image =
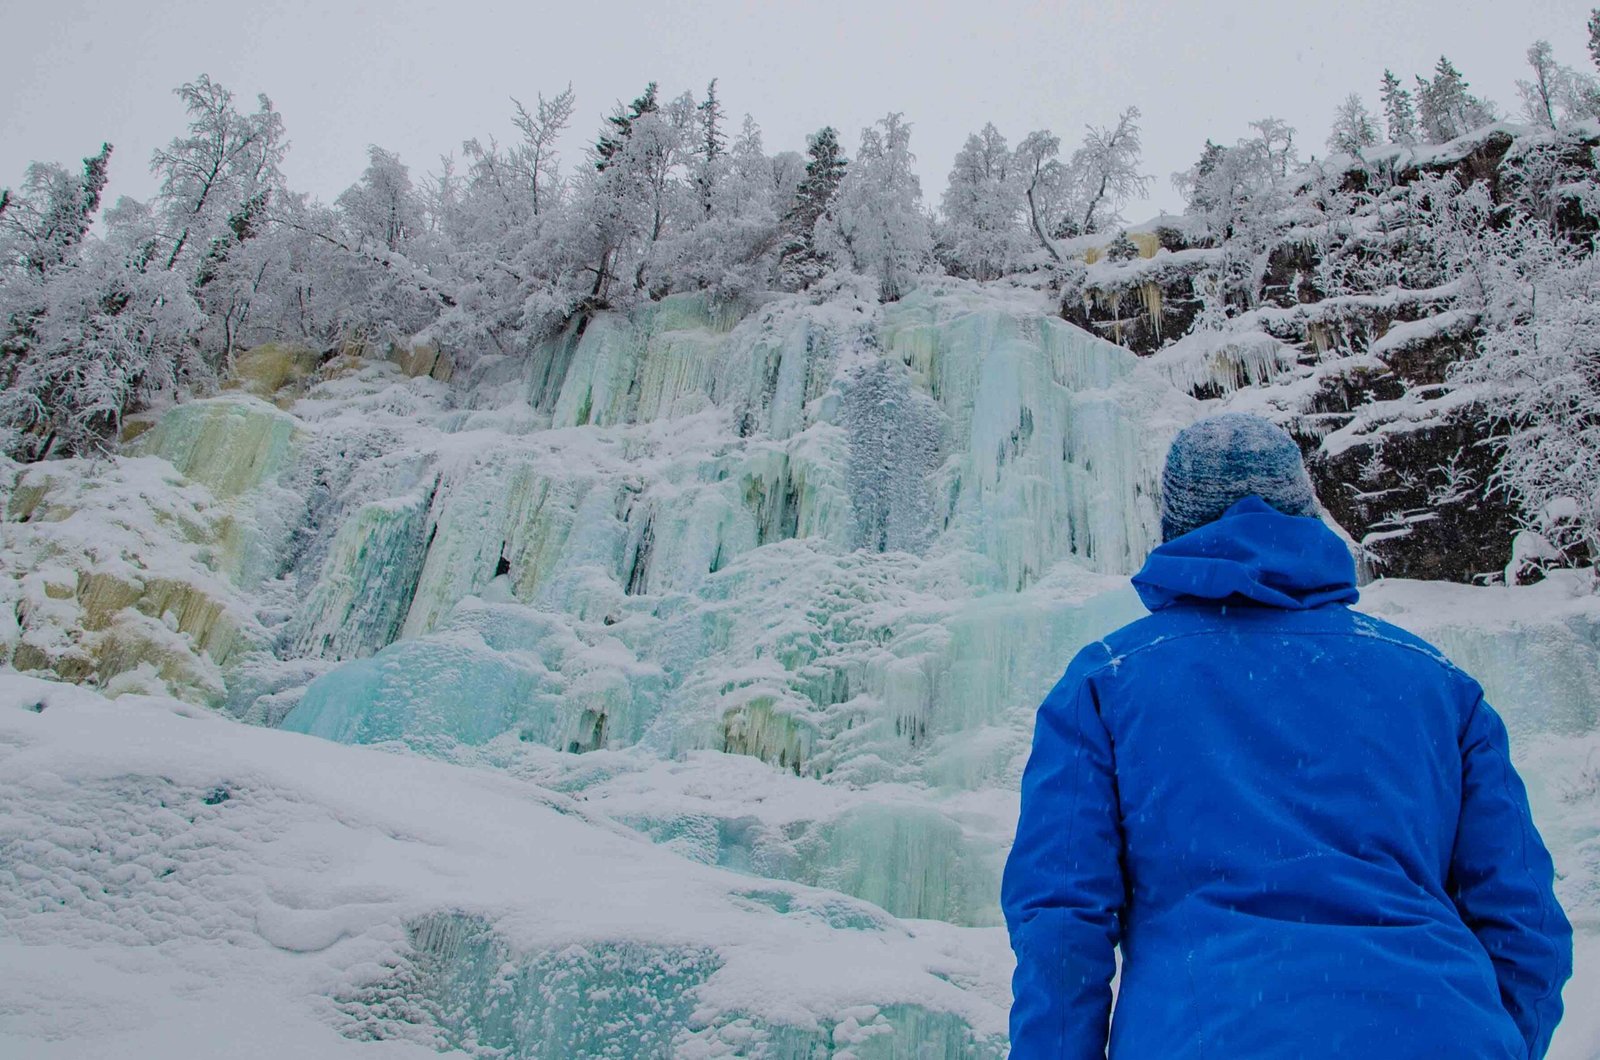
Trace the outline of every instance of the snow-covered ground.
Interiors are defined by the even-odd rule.
[[[670,1042],[685,1056],[722,1056],[785,1027],[868,1057],[891,1020],[949,1022],[954,1055],[981,1055],[980,1042],[1003,1034],[1010,958],[1002,931],[896,919],[860,899],[695,864],[586,809],[584,801],[493,772],[246,726],[168,699],[126,696],[113,703],[83,688],[10,675],[0,677],[0,765],[8,797],[0,825],[0,1037],[6,1056],[420,1056],[420,1045],[539,1043],[523,1056],[654,1055]],[[460,977],[486,975],[484,995],[464,1000]],[[604,1041],[609,1051],[573,1050]],[[599,979],[617,996],[600,998]]]

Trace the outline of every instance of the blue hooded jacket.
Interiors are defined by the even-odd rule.
[[[1424,641],[1346,606],[1357,600],[1353,563],[1343,543],[1317,519],[1284,515],[1248,496],[1221,518],[1156,549],[1133,583],[1152,614],[1083,649],[1038,710],[1016,839],[1005,870],[1002,903],[1017,959],[1010,1033],[1015,1060],[1089,1060],[1170,1060],[1189,1057],[1539,1058],[1562,1012],[1560,991],[1571,970],[1571,928],[1552,892],[1553,865],[1529,815],[1524,788],[1509,759],[1506,730],[1475,682]],[[1123,954],[1115,1018],[1107,1032],[1116,945]]]

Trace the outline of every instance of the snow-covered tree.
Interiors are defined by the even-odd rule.
[[[1296,133],[1294,129],[1281,119],[1270,116],[1250,122],[1250,127],[1256,131],[1255,141],[1279,179],[1285,178],[1301,163],[1294,140]]]
[[[1529,529],[1542,535],[1559,550],[1580,546],[1591,562],[1600,561],[1600,393],[1600,262],[1589,247],[1576,247],[1534,220],[1517,217],[1497,228],[1485,227],[1463,245],[1474,259],[1464,273],[1473,283],[1472,299],[1481,306],[1479,356],[1457,363],[1453,377],[1474,387],[1492,425],[1503,428],[1494,438],[1501,451],[1496,480],[1518,503]]]
[[[1039,130],[1029,134],[1017,147],[1015,157],[1024,193],[1030,225],[1038,242],[1057,264],[1062,263],[1063,257],[1053,238],[1054,226],[1051,222],[1068,183],[1066,169],[1059,160],[1060,139],[1046,130]]]
[[[1444,143],[1497,119],[1493,106],[1468,93],[1468,83],[1446,56],[1440,56],[1432,80],[1416,77],[1416,97],[1419,127],[1432,143]]]
[[[1058,264],[1064,259],[1055,241],[1113,227],[1123,221],[1119,209],[1128,199],[1147,190],[1149,178],[1139,172],[1141,149],[1138,108],[1129,106],[1119,117],[1115,126],[1107,127],[1088,126],[1084,140],[1065,163],[1059,160],[1060,139],[1044,129],[1031,134],[1017,147],[1016,159],[1029,221],[1039,242]]]
[[[713,78],[708,85],[705,99],[696,106],[699,129],[698,160],[695,182],[704,214],[710,215],[713,205],[713,200],[727,142],[723,129],[724,115],[721,103],[716,94],[717,79]]]
[[[525,172],[531,201],[532,212],[537,215],[548,206],[559,192],[559,160],[555,144],[570,122],[576,101],[570,82],[565,89],[548,100],[540,92],[534,111],[530,113],[521,102],[513,98],[515,108],[514,123],[524,137],[517,158]]]
[[[657,96],[658,82],[652,81],[647,84],[645,92],[625,108],[619,103],[611,116],[606,119],[608,126],[597,139],[594,149],[594,164],[596,169],[604,170],[613,158],[622,148],[631,136],[634,122],[646,115],[656,112],[660,107]]]
[[[162,180],[156,203],[166,245],[161,266],[168,269],[213,255],[236,239],[241,220],[261,213],[284,183],[279,167],[287,148],[282,119],[265,95],[258,95],[256,112],[244,115],[235,108],[231,92],[204,74],[174,91],[183,101],[189,117],[188,132],[154,153],[150,167]]]
[[[796,185],[792,202],[784,218],[785,241],[780,264],[783,284],[791,289],[803,288],[821,276],[827,269],[827,262],[816,243],[816,226],[826,215],[849,168],[849,161],[843,154],[835,128],[827,125],[809,138],[805,175]]]
[[[592,176],[585,180],[580,208],[588,224],[593,283],[589,297],[595,305],[608,302],[615,278],[627,277],[635,294],[653,289],[652,271],[670,268],[670,261],[659,260],[658,249],[675,214],[682,211],[686,197],[683,168],[695,149],[695,102],[684,94],[663,107],[658,100],[656,83],[650,82],[645,93],[625,109],[620,107],[607,121],[609,128],[597,139]]]
[[[1416,141],[1416,116],[1410,92],[1401,87],[1400,80],[1387,68],[1383,75],[1380,92],[1383,105],[1388,141],[1397,144],[1409,144]]]
[[[1525,117],[1532,123],[1545,125],[1553,129],[1573,120],[1600,115],[1600,80],[1556,62],[1551,44],[1542,40],[1534,43],[1527,51],[1526,57],[1533,74],[1532,79],[1518,80],[1517,86]]]
[[[909,150],[911,127],[899,113],[891,113],[863,131],[856,159],[840,184],[836,203],[819,228],[818,237],[837,249],[859,271],[877,279],[882,300],[895,301],[908,289],[912,277],[929,267],[933,243],[930,222],[921,205],[920,181],[913,170],[915,159]]]
[[[1554,59],[1553,50],[1547,41],[1539,40],[1529,47],[1526,57],[1533,72],[1532,80],[1518,80],[1517,85],[1523,104],[1525,116],[1531,121],[1545,124],[1552,128],[1556,128],[1556,98],[1561,92],[1561,73]]]
[[[35,163],[28,168],[21,194],[13,199],[6,191],[7,209],[0,213],[0,237],[7,261],[38,277],[68,260],[88,233],[106,183],[111,145],[103,144],[98,154],[84,159],[82,175],[74,176],[59,165]]]
[[[1338,107],[1327,143],[1330,152],[1357,155],[1378,141],[1378,130],[1375,120],[1358,94],[1352,92]]]
[[[1075,151],[1067,166],[1075,193],[1073,222],[1077,230],[1084,233],[1093,233],[1112,227],[1121,221],[1120,208],[1130,197],[1145,194],[1150,179],[1139,171],[1142,148],[1138,120],[1141,115],[1138,108],[1130,106],[1120,116],[1113,127],[1089,127],[1082,145]]]
[[[771,286],[783,235],[778,213],[779,191],[774,182],[772,160],[765,155],[760,127],[747,114],[737,136],[725,148],[719,147],[714,160],[716,178],[707,185],[696,181],[696,193],[703,213],[674,238],[672,271],[665,277],[674,289],[706,289],[719,299],[737,298]]]
[[[773,201],[782,216],[786,216],[797,200],[798,189],[805,178],[807,166],[807,157],[796,150],[777,152],[770,158]]]
[[[60,166],[34,164],[19,194],[5,196],[6,208],[0,215],[0,449],[25,461],[92,451],[114,438],[129,407],[158,391],[174,389],[192,361],[192,339],[202,320],[184,278],[153,261],[165,243],[148,210],[136,203],[125,203],[108,221],[108,238],[100,239],[90,232],[106,181],[110,146],[85,160],[81,177],[72,177]]]
[[[336,204],[343,213],[346,225],[355,238],[375,244],[392,253],[401,251],[422,231],[421,206],[414,192],[408,170],[396,154],[374,145],[369,147],[369,165],[359,181],[337,197]]]
[[[1284,186],[1289,170],[1298,163],[1293,150],[1294,130],[1278,119],[1269,118],[1250,123],[1257,135],[1237,141],[1231,148],[1208,142],[1202,155],[1193,168],[1173,176],[1174,185],[1186,196],[1189,213],[1201,221],[1205,230],[1218,240],[1235,240],[1248,230],[1272,224],[1274,212],[1288,202]]]
[[[1025,242],[1020,220],[1022,197],[1015,161],[1003,135],[991,123],[969,137],[956,158],[942,201],[944,255],[952,270],[984,281],[1004,274],[1019,255]]]
[[[1255,306],[1262,297],[1262,275],[1267,257],[1293,221],[1290,210],[1294,201],[1290,177],[1298,165],[1294,147],[1294,130],[1278,119],[1268,118],[1250,123],[1255,133],[1227,148],[1208,141],[1200,159],[1189,170],[1173,175],[1173,183],[1187,199],[1186,213],[1209,242],[1221,251],[1195,285],[1209,299],[1213,316],[1223,305],[1241,309]]]

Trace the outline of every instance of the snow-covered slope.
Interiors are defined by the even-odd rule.
[[[914,1034],[944,1056],[998,1055],[1007,993],[1007,953],[1001,932],[895,920],[868,903],[802,886],[762,881],[681,858],[587,810],[584,801],[506,776],[238,725],[175,701],[131,696],[112,703],[75,686],[0,676],[0,763],[9,793],[0,826],[0,999],[0,1036],[6,1056],[419,1056],[422,1049],[360,1045],[371,1038],[536,1057],[722,1055],[765,1041],[780,1056],[810,1056],[815,1046],[889,1057],[875,1042]]]

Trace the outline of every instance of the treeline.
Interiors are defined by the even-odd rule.
[[[23,461],[93,451],[113,440],[126,413],[216,385],[238,351],[272,339],[328,350],[353,345],[375,348],[424,331],[461,357],[519,354],[579,314],[697,289],[730,301],[758,291],[818,289],[864,277],[884,300],[894,300],[928,272],[990,280],[1027,273],[1040,285],[1069,288],[1085,242],[1107,243],[1125,222],[1120,212],[1152,179],[1141,171],[1140,113],[1131,107],[1066,151],[1056,134],[1034,131],[1012,148],[993,124],[972,135],[957,156],[936,214],[927,207],[913,165],[910,122],[893,113],[863,130],[851,153],[831,126],[811,135],[804,151],[768,152],[755,120],[729,121],[714,80],[701,95],[662,96],[655,84],[605,118],[582,160],[565,165],[555,150],[576,111],[571,89],[514,107],[515,142],[470,140],[436,172],[419,178],[393,153],[373,146],[362,177],[328,204],[290,190],[280,169],[286,147],[284,124],[266,96],[245,107],[227,89],[203,76],[176,90],[187,112],[187,129],[150,160],[161,186],[148,204],[125,198],[101,210],[111,145],[85,160],[81,172],[35,163],[17,190],[0,194],[0,449]],[[1301,165],[1289,127],[1267,118],[1234,146],[1208,143],[1198,164],[1179,176],[1194,244],[1222,245],[1261,225],[1292,197],[1291,177]],[[1445,61],[1410,91],[1385,75],[1390,139],[1438,139],[1497,115]],[[1553,64],[1547,45],[1535,45],[1538,61],[1524,101],[1555,125],[1600,113],[1593,79]],[[1377,141],[1376,119],[1347,100],[1334,129],[1339,149],[1359,152]]]

